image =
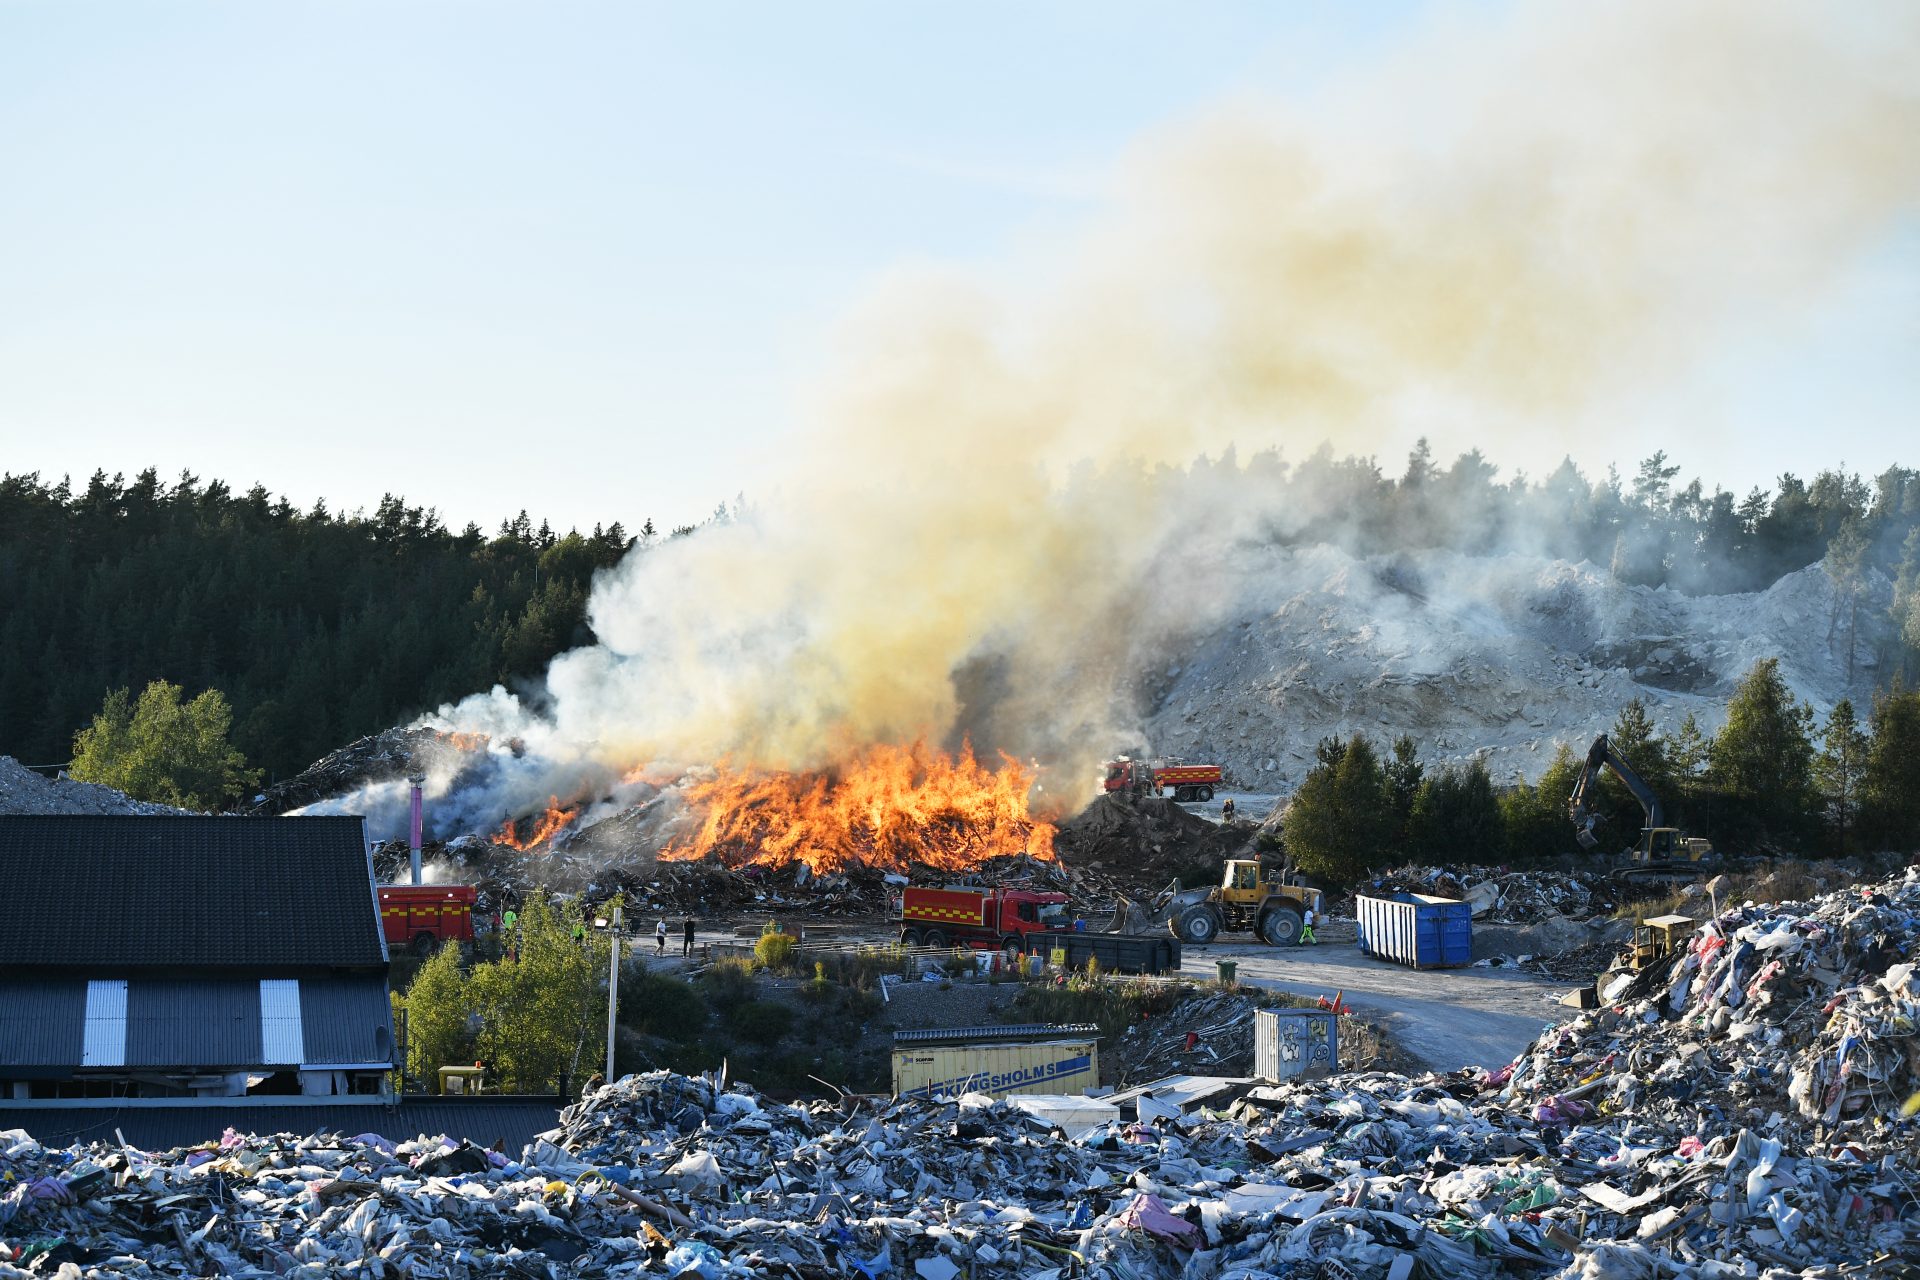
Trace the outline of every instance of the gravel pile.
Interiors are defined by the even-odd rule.
[[[181,814],[189,811],[154,803],[139,801],[111,788],[64,778],[51,779],[24,766],[11,757],[0,755],[0,815],[158,815]]]

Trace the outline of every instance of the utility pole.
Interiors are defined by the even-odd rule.
[[[611,925],[612,944],[611,951],[605,1071],[602,1076],[607,1084],[613,1084],[619,979],[623,945],[622,925],[623,909],[620,905],[615,905]]]

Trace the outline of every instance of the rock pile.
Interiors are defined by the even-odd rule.
[[[115,789],[62,777],[55,780],[26,767],[11,757],[0,755],[0,815],[157,815],[180,814],[187,811],[160,804],[136,800]]]

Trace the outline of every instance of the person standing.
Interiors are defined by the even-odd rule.
[[[695,939],[695,921],[690,915],[683,920],[683,957],[690,957],[692,952]]]
[[[1226,825],[1232,825],[1235,815],[1235,801],[1230,797],[1223,802],[1223,820]]]
[[[665,955],[665,947],[668,935],[668,927],[666,921],[662,918],[657,921],[655,933],[656,943],[656,954],[661,956]]]

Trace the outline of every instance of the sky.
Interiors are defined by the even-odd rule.
[[[92,4],[0,2],[0,470],[43,474],[186,470],[346,511],[389,493],[489,527],[522,508],[556,526],[692,522],[749,486],[784,450],[808,448],[804,417],[844,320],[882,279],[924,263],[1010,279],[1077,240],[1115,198],[1115,172],[1142,138],[1229,102],[1258,98],[1306,107],[1386,59],[1409,56],[1432,31],[1501,23],[1506,5],[1386,3],[730,4],[404,2]],[[1906,226],[1874,246],[1802,308],[1730,334],[1697,365],[1614,406],[1615,419],[1542,442],[1594,471],[1665,449],[1685,470],[1740,492],[1785,472],[1917,462],[1912,413],[1920,395],[1920,231]]]

